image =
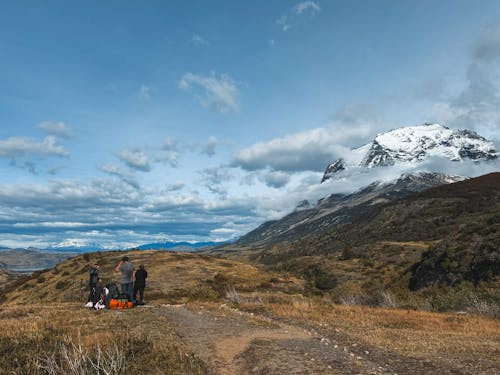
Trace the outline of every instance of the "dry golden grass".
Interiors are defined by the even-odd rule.
[[[325,298],[304,296],[304,281],[287,275],[267,271],[254,265],[212,256],[158,251],[132,251],[99,253],[78,256],[61,263],[56,269],[34,274],[32,278],[1,297],[5,301],[0,307],[0,368],[5,365],[20,374],[27,368],[32,372],[34,359],[46,356],[57,349],[61,342],[78,342],[88,352],[95,352],[97,343],[104,347],[111,347],[117,342],[137,359],[136,368],[172,366],[180,372],[193,368],[192,373],[204,373],[204,367],[178,339],[168,320],[155,313],[155,306],[162,303],[183,303],[200,304],[215,311],[223,302],[230,304],[227,287],[232,286],[239,302],[232,301],[232,305],[246,311],[272,315],[290,322],[321,327],[327,332],[337,330],[354,341],[371,348],[393,351],[402,355],[442,364],[447,368],[461,369],[467,367],[473,374],[472,367],[480,360],[484,368],[500,368],[500,321],[474,315],[440,314],[430,312],[337,305]],[[126,312],[106,311],[98,312],[81,309],[86,300],[89,265],[96,262],[101,265],[101,275],[105,282],[119,282],[119,273],[114,272],[115,266],[126,253],[136,265],[145,264],[149,274],[145,297],[153,308],[134,309]],[[351,274],[363,267],[363,259],[355,258],[339,262],[338,269]],[[380,243],[380,257],[395,257],[401,244]],[[361,292],[360,284],[366,277],[362,275],[345,281],[344,288],[354,293]],[[13,351],[21,352],[27,367],[16,369],[12,356]],[[419,243],[403,244],[411,257],[426,247]],[[406,264],[403,260],[389,265],[399,268]],[[256,325],[265,323],[256,317]]]
[[[2,306],[0,313],[0,323],[2,327],[0,334],[0,363],[2,372],[16,374],[31,374],[46,373],[39,368],[47,359],[54,358],[59,365],[65,359],[59,355],[62,348],[69,349],[74,344],[81,349],[87,359],[93,359],[99,350],[108,351],[113,348],[117,348],[117,355],[126,359],[124,374],[143,372],[154,374],[178,374],[182,373],[205,374],[206,369],[202,361],[192,355],[189,350],[182,344],[169,322],[149,309],[136,309],[124,312],[110,311],[83,310],[79,304],[61,304],[33,305],[28,307],[16,306]],[[62,374],[67,370],[60,368],[55,373]]]
[[[452,368],[460,368],[476,361],[484,361],[489,367],[500,369],[500,321],[479,316],[435,313],[431,312],[375,308],[360,306],[354,306],[334,305],[320,301],[296,297],[285,303],[268,304],[267,308],[276,316],[288,319],[296,319],[306,322],[314,322],[334,328],[366,345],[379,348],[386,348],[406,356],[410,356],[439,363],[443,363]]]
[[[303,282],[295,277],[284,281],[279,274],[266,271],[250,264],[204,255],[151,250],[151,251],[106,252],[79,255],[59,264],[55,269],[34,273],[31,279],[4,294],[2,298],[5,304],[18,304],[50,302],[86,301],[88,293],[88,274],[91,264],[96,263],[100,265],[100,275],[104,283],[113,282],[120,284],[120,273],[115,273],[115,267],[124,255],[129,256],[134,265],[144,264],[148,272],[147,284],[145,297],[148,301],[158,303],[172,303],[185,302],[190,299],[216,299],[223,296],[226,285],[232,285],[242,291],[250,291],[266,286],[287,288],[293,290],[301,290]]]

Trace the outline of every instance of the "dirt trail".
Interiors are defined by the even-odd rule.
[[[263,317],[231,309],[223,306],[217,311],[209,311],[205,309],[190,310],[183,305],[162,305],[157,311],[173,322],[179,335],[195,354],[207,363],[213,374],[229,375],[260,374],[368,374],[427,374],[431,373],[448,374],[464,374],[450,369],[438,367],[434,364],[422,362],[417,359],[400,356],[382,349],[358,345],[335,331],[321,332],[317,330],[279,322]]]

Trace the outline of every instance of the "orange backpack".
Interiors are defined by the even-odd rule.
[[[134,307],[134,303],[127,300],[111,299],[109,303],[109,308],[112,309],[129,309]]]
[[[134,303],[130,301],[129,302],[129,297],[128,295],[124,293],[120,293],[118,297],[119,298],[114,298],[109,301],[109,309],[129,309],[134,307]]]

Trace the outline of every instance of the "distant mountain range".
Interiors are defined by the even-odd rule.
[[[166,242],[151,243],[138,246],[133,248],[140,250],[162,250],[185,251],[195,251],[199,249],[204,248],[222,245],[228,243],[228,241],[222,242],[178,242],[164,241]]]
[[[468,130],[454,131],[444,126],[437,124],[426,124],[419,126],[405,127],[378,134],[372,142],[353,150],[348,157],[336,160],[326,167],[321,183],[344,171],[344,173],[357,168],[369,168],[394,165],[416,165],[431,157],[439,157],[454,161],[470,160],[477,161],[496,159],[498,155],[492,142],[472,131]]]

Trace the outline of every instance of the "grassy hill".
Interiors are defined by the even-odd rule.
[[[303,291],[303,281],[297,278],[284,278],[278,273],[263,270],[259,266],[203,255],[150,250],[143,251],[103,252],[82,254],[67,260],[48,270],[33,273],[30,278],[12,290],[5,290],[1,298],[4,303],[23,303],[83,301],[88,295],[88,274],[92,263],[100,264],[100,275],[104,283],[113,282],[120,284],[120,273],[115,273],[115,267],[124,255],[128,255],[135,265],[144,264],[148,272],[146,300],[157,303],[170,303],[185,302],[192,298],[199,300],[215,300],[225,295],[228,286],[235,287],[242,293],[263,288],[290,293]]]

